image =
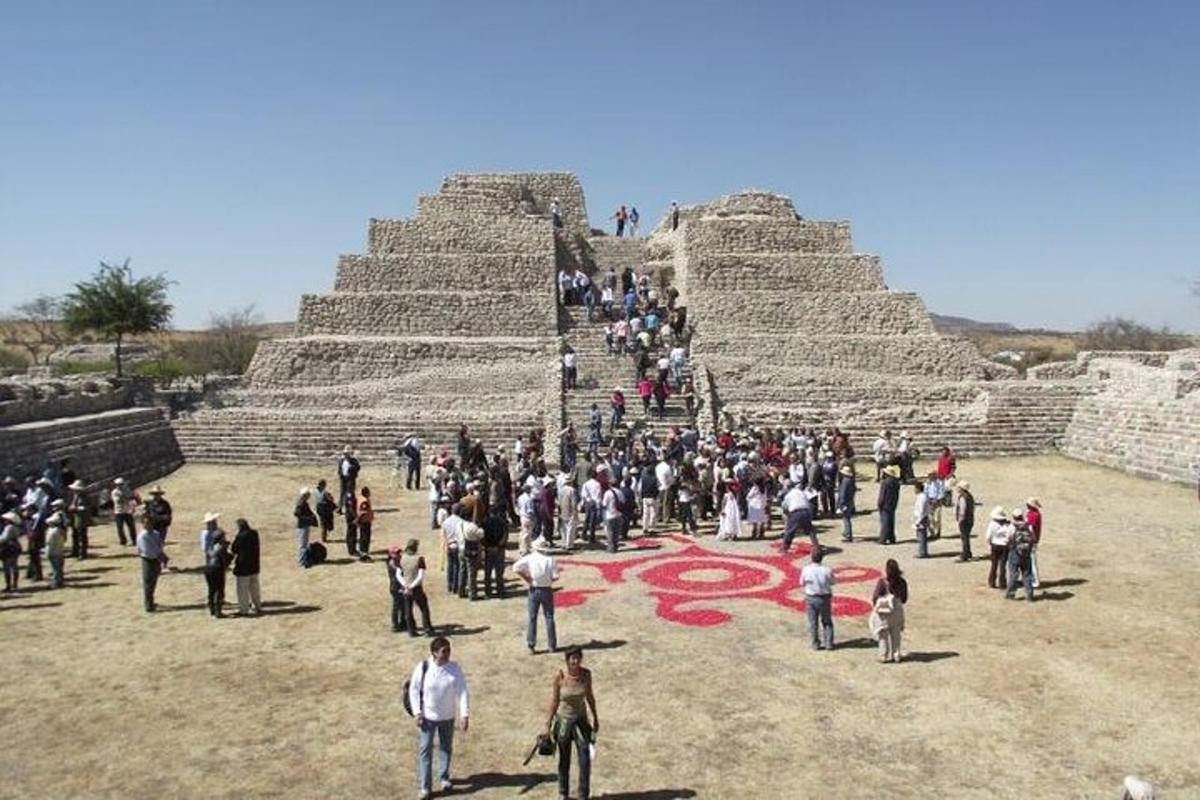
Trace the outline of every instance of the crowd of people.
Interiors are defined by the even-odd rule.
[[[546,462],[543,431],[536,429],[489,453],[464,424],[454,444],[429,456],[418,434],[408,434],[397,444],[396,484],[428,494],[431,528],[437,530],[437,570],[445,576],[447,594],[467,602],[506,597],[510,532],[516,532],[517,558],[510,569],[526,586],[526,647],[536,654],[540,616],[549,653],[559,651],[553,589],[560,576],[555,554],[593,547],[616,553],[635,535],[652,536],[674,532],[690,537],[711,534],[724,541],[761,540],[778,524],[781,549],[786,552],[800,534],[808,539],[812,553],[801,574],[813,649],[834,648],[833,605],[835,580],[813,522],[822,518],[838,523],[843,543],[860,538],[858,461],[846,434],[838,429],[740,427],[704,435],[691,423],[658,434],[649,429],[589,448],[567,467],[552,471]],[[432,571],[418,537],[385,548],[391,629],[413,636],[423,633],[433,639],[430,657],[414,674],[421,757],[420,791],[430,793],[434,740],[442,753],[441,780],[448,781],[454,715],[468,719],[465,679],[447,670],[449,645],[433,625],[427,586]],[[63,462],[27,479],[23,488],[12,478],[5,479],[0,540],[7,590],[16,591],[21,540],[26,541],[27,576],[40,580],[42,554],[49,561],[52,585],[61,585],[69,532],[71,558],[86,559],[96,496]],[[906,434],[898,446],[875,447],[870,459],[877,465],[879,542],[884,547],[896,543],[896,510],[903,485],[913,492],[912,527],[920,559],[940,535],[942,511],[952,509],[961,541],[960,562],[973,560],[970,547],[976,502],[968,482],[958,478],[954,453],[944,449],[930,473],[914,475],[917,452]],[[359,485],[360,463],[349,446],[336,463],[337,494],[324,479],[299,491],[295,504],[297,564],[306,569],[322,563],[339,514],[349,558],[371,562],[373,513],[371,488]],[[119,477],[105,490],[117,543],[135,548],[141,563],[145,611],[155,612],[154,588],[168,560],[164,547],[172,525],[172,508],[161,485],[141,494]],[[226,574],[230,567],[236,577],[239,615],[261,614],[259,536],[246,520],[238,519],[236,536],[227,537],[216,511],[205,513],[199,539],[210,615],[224,616]],[[549,728],[558,749],[562,790],[574,755],[582,796],[586,796],[590,769],[589,749],[598,726],[590,673],[580,666],[581,653],[568,650],[566,668],[554,678]],[[1037,554],[1042,528],[1041,502],[1032,496],[1017,509],[993,508],[987,528],[989,583],[1013,597],[1021,584],[1028,601],[1039,584]],[[870,634],[878,641],[880,662],[899,662],[910,588],[896,560],[889,558],[871,596]]]

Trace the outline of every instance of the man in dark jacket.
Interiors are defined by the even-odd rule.
[[[231,549],[235,559],[233,570],[236,582],[236,591],[240,615],[247,616],[252,608],[254,616],[262,614],[259,579],[260,567],[260,545],[258,532],[249,526],[247,520],[240,518],[236,520],[237,530]]]
[[[339,461],[337,467],[340,486],[338,501],[338,512],[342,512],[347,497],[353,500],[356,490],[357,477],[361,467],[351,447],[348,445],[343,448],[343,455]]]
[[[900,483],[900,467],[894,464],[883,468],[880,479],[878,499],[878,508],[880,524],[879,544],[895,544],[895,515],[899,499]]]
[[[483,523],[484,581],[485,596],[503,598],[505,593],[504,571],[505,567],[505,553],[508,537],[508,527],[504,507],[492,507]]]

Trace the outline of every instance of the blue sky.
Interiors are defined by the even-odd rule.
[[[750,186],[789,194],[805,217],[851,219],[858,251],[880,253],[890,287],[921,292],[932,311],[1033,326],[1079,328],[1110,314],[1200,331],[1200,301],[1186,291],[1200,264],[1200,3],[1096,2],[601,3],[199,2],[4,2],[0,3],[0,254],[5,308],[41,293],[63,293],[105,261],[131,258],[135,272],[168,272],[180,327],[202,326],[210,313],[255,302],[270,320],[294,319],[299,293],[331,290],[337,254],[363,250],[367,219],[413,214],[416,194],[435,191],[443,174],[474,170],[567,169],[581,175],[594,225],[620,203],[633,203],[652,220],[675,198],[687,204]]]

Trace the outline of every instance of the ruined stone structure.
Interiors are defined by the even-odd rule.
[[[134,392],[130,384],[90,378],[56,380],[10,380],[0,384],[0,473],[20,478],[34,472],[40,474],[48,462],[70,457],[77,474],[93,486],[106,485],[113,478],[120,475],[140,485],[177,469],[184,461],[164,410],[150,407],[134,407]]]
[[[787,197],[750,190],[682,210],[678,230],[666,218],[649,237],[633,240],[591,234],[581,186],[567,173],[451,175],[436,194],[420,197],[415,218],[370,220],[365,253],[340,257],[332,293],[303,296],[295,336],[262,344],[241,387],[222,393],[221,407],[179,417],[173,425],[189,460],[242,462],[325,462],[351,443],[369,460],[391,460],[396,443],[413,430],[435,446],[449,445],[462,421],[491,449],[534,427],[545,428],[549,458],[557,460],[557,431],[571,421],[583,437],[592,403],[606,415],[613,386],[624,387],[633,419],[656,427],[689,419],[681,399],[670,399],[665,420],[642,422],[628,360],[606,355],[599,321],[588,323],[581,307],[559,307],[554,276],[561,269],[599,275],[607,268],[652,266],[660,283],[678,287],[694,328],[688,373],[695,377],[699,426],[707,430],[736,419],[762,425],[839,425],[863,452],[879,429],[907,430],[927,453],[944,443],[967,455],[1025,454],[1050,450],[1086,421],[1080,399],[1099,404],[1102,381],[1081,367],[1051,366],[1025,381],[1010,368],[984,360],[967,341],[937,334],[919,297],[887,289],[878,257],[854,252],[849,223],[801,219]],[[561,354],[570,347],[580,359],[578,387],[561,389]],[[554,229],[547,211],[558,200],[564,227]]]
[[[1193,483],[1200,479],[1200,350],[1185,350],[1172,353],[1134,354],[1081,353],[1077,361],[1055,366],[1085,370],[1081,377],[1099,382],[1103,390],[1083,399],[1076,408],[1066,432],[1062,449],[1067,455],[1151,478]]]

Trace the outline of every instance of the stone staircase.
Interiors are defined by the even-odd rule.
[[[661,438],[672,426],[681,426],[693,421],[681,397],[675,393],[666,400],[663,419],[642,414],[632,354],[609,354],[604,337],[605,317],[598,307],[592,322],[588,322],[585,308],[581,306],[560,307],[559,325],[562,342],[577,352],[579,363],[576,389],[563,391],[564,420],[574,424],[581,445],[585,443],[592,403],[596,404],[604,417],[606,436],[611,412],[610,399],[614,387],[620,386],[626,397],[627,409],[625,421],[634,430],[652,429]],[[644,256],[644,239],[598,236],[589,239],[594,270],[593,279],[598,281],[610,266],[619,276],[628,266],[638,271]],[[649,355],[654,360],[668,353],[673,345],[669,331],[664,325],[660,330],[657,343]],[[683,372],[685,380],[691,377],[690,359]],[[647,373],[653,376],[653,368]]]
[[[189,460],[211,463],[324,463],[338,458],[344,445],[352,445],[363,462],[389,464],[394,462],[397,445],[411,432],[417,432],[426,446],[425,454],[432,455],[441,447],[454,454],[458,424],[448,414],[436,419],[389,414],[377,415],[362,411],[276,411],[266,414],[258,409],[225,409],[176,419],[173,424],[176,438]],[[483,420],[475,418],[466,420],[473,438],[480,438],[489,454],[502,444],[510,451],[517,435],[525,436],[542,418],[532,410],[526,417],[515,415]]]

